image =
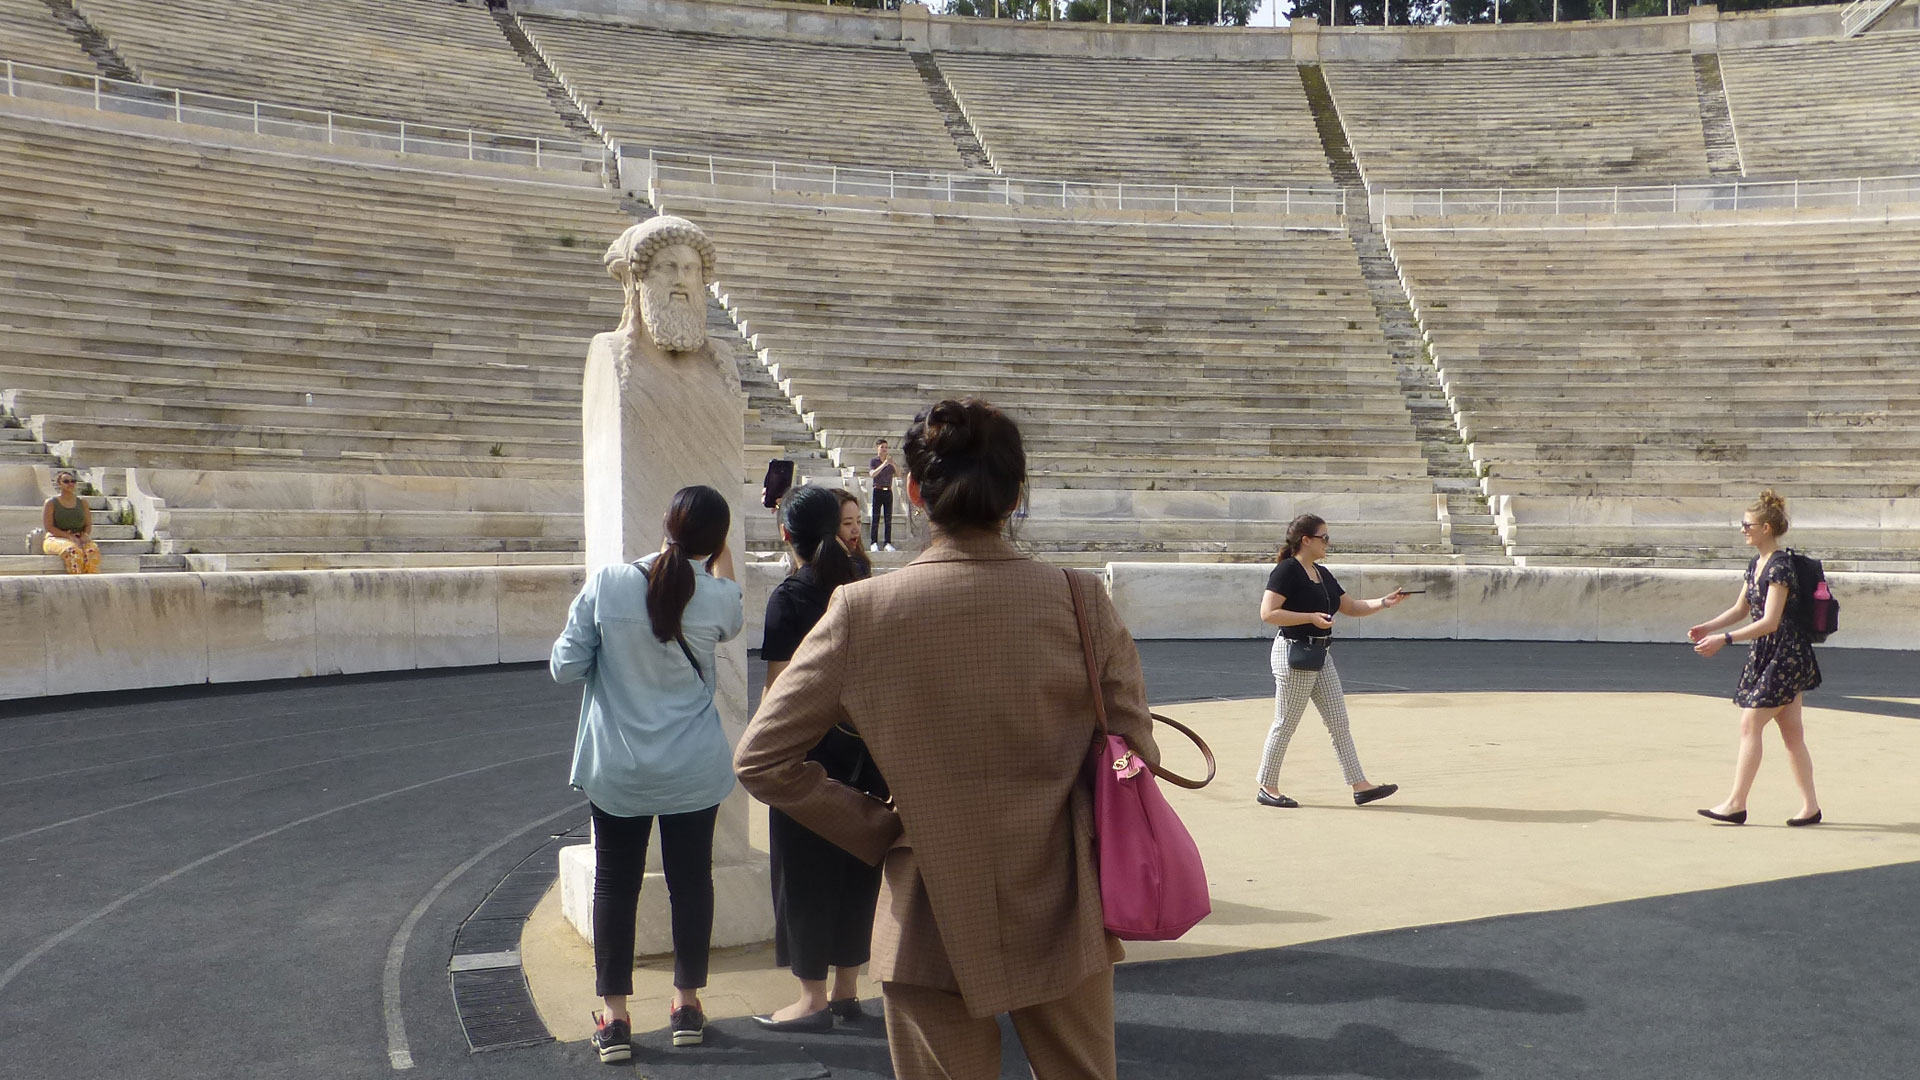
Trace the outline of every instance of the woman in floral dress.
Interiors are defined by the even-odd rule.
[[[1786,822],[1791,826],[1819,825],[1822,815],[1814,784],[1812,762],[1804,740],[1803,692],[1819,687],[1822,678],[1808,633],[1800,620],[1786,617],[1791,606],[1802,601],[1788,550],[1777,543],[1789,526],[1785,500],[1768,488],[1746,512],[1741,526],[1747,544],[1756,551],[1735,604],[1716,618],[1690,628],[1689,635],[1698,654],[1709,657],[1738,640],[1754,643],[1733,699],[1744,710],[1732,792],[1718,806],[1697,813],[1715,821],[1738,825],[1746,822],[1748,796],[1762,758],[1762,735],[1768,722],[1776,722],[1803,802],[1797,815]],[[1726,630],[1745,619],[1749,622],[1736,630]]]

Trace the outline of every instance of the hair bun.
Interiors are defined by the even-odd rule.
[[[927,415],[925,431],[929,448],[940,457],[971,454],[978,451],[985,432],[985,422],[990,410],[980,402],[970,399],[962,401],[949,399],[935,404]]]
[[[1762,505],[1772,508],[1784,509],[1786,505],[1786,500],[1775,492],[1771,487],[1760,493],[1759,500]]]

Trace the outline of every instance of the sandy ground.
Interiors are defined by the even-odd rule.
[[[1273,710],[1270,698],[1163,707],[1201,732],[1218,755],[1222,774],[1203,792],[1166,788],[1207,859],[1215,913],[1179,942],[1130,945],[1130,962],[1300,943],[1379,930],[1585,905],[1920,860],[1920,746],[1910,720],[1862,712],[1807,709],[1808,731],[1827,824],[1802,830],[1783,826],[1800,805],[1778,739],[1771,731],[1746,827],[1716,826],[1693,813],[1723,798],[1731,773],[1739,712],[1724,700],[1677,694],[1467,693],[1350,696],[1354,733],[1370,780],[1401,784],[1399,795],[1364,808],[1354,807],[1323,729],[1311,709],[1292,745],[1280,787],[1304,805],[1287,811],[1255,804],[1253,775]],[[591,950],[560,916],[557,892],[548,894],[526,926],[521,949],[527,977],[548,1029],[560,1040],[585,1039],[594,1007]],[[771,946],[717,952],[704,1002],[712,1018],[768,1011],[793,999],[798,986],[773,966]],[[643,961],[636,965],[635,1027],[646,1030],[665,1023],[671,961]],[[1199,759],[1162,728],[1170,766],[1189,776]]]

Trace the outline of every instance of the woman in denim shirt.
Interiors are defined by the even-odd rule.
[[[593,1041],[604,1062],[630,1057],[631,1020],[626,1004],[632,989],[636,910],[653,818],[660,819],[663,866],[670,894],[676,987],[669,1016],[674,1046],[700,1044],[705,1022],[697,991],[706,984],[713,911],[712,842],[719,804],[734,787],[731,754],[714,701],[717,645],[736,637],[743,625],[743,597],[726,543],[731,510],[719,491],[699,485],[677,491],[666,518],[663,550],[633,563],[606,566],[592,574],[571,607],[566,628],[552,650],[551,671],[557,683],[586,682],[570,783],[591,800],[596,869],[592,910],[597,991],[605,1003]]]

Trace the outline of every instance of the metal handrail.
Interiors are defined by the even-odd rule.
[[[1859,34],[1898,4],[1901,0],[1854,0],[1843,9],[1841,16],[1841,39],[1849,38]]]
[[[1198,185],[1183,183],[1097,182],[1009,177],[997,174],[944,172],[938,170],[790,162],[724,156],[647,148],[643,160],[639,148],[620,147],[622,185],[633,189],[650,188],[660,180],[816,194],[915,199],[953,203],[1015,205],[1068,209],[1163,210],[1179,212],[1290,214],[1345,214],[1347,193],[1340,187],[1257,187]],[[645,176],[629,175],[628,162],[644,162]]]
[[[1835,179],[1706,182],[1646,186],[1516,189],[1499,188],[1390,190],[1374,194],[1382,216],[1517,215],[1613,214],[1635,212],[1676,213],[1685,211],[1784,208],[1854,208],[1920,200],[1920,173],[1908,175]]]
[[[526,165],[545,170],[598,171],[605,165],[603,148],[583,142],[516,135],[430,123],[398,121],[117,80],[96,74],[34,65],[5,59],[5,96],[87,106],[97,111],[242,131],[263,135],[484,162]]]

